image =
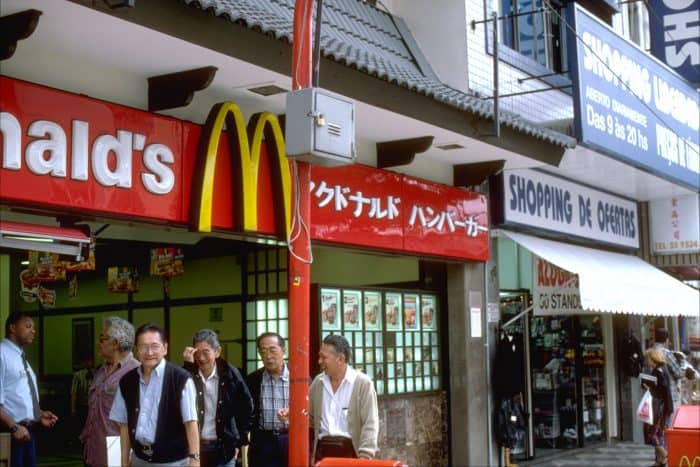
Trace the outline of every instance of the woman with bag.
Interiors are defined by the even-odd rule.
[[[665,467],[667,463],[667,454],[666,431],[669,419],[673,411],[673,403],[670,385],[670,377],[666,368],[666,361],[663,351],[659,348],[650,348],[645,351],[647,365],[653,369],[651,374],[656,378],[656,384],[643,378],[642,385],[651,392],[652,404],[653,424],[644,423],[644,431],[645,443],[655,447],[656,461],[652,467]]]

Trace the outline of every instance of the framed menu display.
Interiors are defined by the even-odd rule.
[[[323,288],[321,291],[321,321],[323,330],[337,330],[341,329],[341,322],[339,314],[340,305],[340,290],[338,289]]]
[[[362,326],[361,319],[362,321],[362,313],[360,305],[361,303],[361,292],[353,290],[343,290],[343,316],[344,330],[359,330]]]
[[[387,330],[402,330],[402,297],[401,293],[397,293],[387,292],[385,295],[385,321]]]
[[[373,291],[365,291],[364,294],[364,308],[363,306],[365,329],[368,330],[380,330],[382,325],[381,314],[381,296],[379,292]]]
[[[404,294],[404,306],[403,310],[404,328],[406,330],[416,330],[420,329],[419,324],[419,315],[418,311],[419,303],[419,296],[416,294]]]
[[[439,295],[431,290],[365,287],[345,287],[330,284],[317,286],[315,307],[320,314],[319,327],[319,341],[331,334],[339,334],[347,339],[352,348],[355,368],[373,377],[377,395],[409,393],[441,390],[443,377],[439,360],[441,341],[438,315]]]
[[[436,322],[437,318],[436,313],[436,297],[433,295],[421,295],[421,324],[423,330],[431,330],[436,329]]]

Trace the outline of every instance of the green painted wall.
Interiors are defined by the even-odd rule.
[[[93,319],[95,350],[104,317],[116,315],[127,319],[127,294],[112,294],[107,291],[106,268],[100,271],[78,274],[78,293],[74,299],[69,299],[67,281],[45,285],[57,291],[57,308],[64,312],[74,307],[89,311],[90,307],[111,304],[120,305],[121,311],[92,312],[51,315],[51,309],[45,311],[43,325],[44,373],[48,375],[67,375],[72,373],[72,324],[74,319]],[[415,281],[419,279],[418,259],[410,257],[378,256],[325,247],[315,247],[312,268],[312,282],[341,284],[353,286]],[[196,305],[171,306],[169,360],[181,365],[183,348],[191,343],[191,338],[195,331],[205,327],[218,331],[227,360],[238,366],[243,367],[242,321],[243,317],[240,302]],[[214,258],[185,261],[185,275],[170,279],[170,293],[172,299],[190,298],[241,294],[241,269],[233,255]],[[13,306],[29,312],[37,311],[37,303],[25,303],[19,299],[19,281],[10,279],[24,267],[19,265],[20,256],[0,255],[0,310],[4,318]],[[140,290],[132,296],[135,303],[161,300],[163,295],[161,277],[151,277],[143,270]],[[135,328],[149,321],[164,325],[164,311],[161,307],[133,309],[133,321]],[[30,359],[38,367],[38,343],[27,348]],[[221,321],[210,322],[210,308],[221,308]],[[95,364],[101,363],[99,357],[95,354]],[[39,318],[34,321],[39,326]]]
[[[182,353],[185,346],[191,345],[192,337],[197,330],[204,328],[212,329],[218,333],[223,347],[229,341],[242,338],[241,317],[241,308],[240,303],[222,303],[213,304],[175,307],[171,308],[171,330],[169,350],[169,360],[177,364],[183,364]],[[243,363],[242,347],[239,342],[234,345],[227,345],[224,349],[228,355],[224,355],[230,363],[242,367]],[[217,322],[210,322],[210,308],[222,308],[222,320]]]
[[[105,316],[118,316],[128,319],[127,294],[114,294],[107,291],[106,268],[101,271],[78,274],[78,293],[74,299],[69,299],[67,282],[49,283],[44,286],[57,291],[56,307],[64,311],[73,307],[84,309],[96,306],[112,304],[123,304],[123,311],[51,315],[51,308],[44,311],[44,373],[49,375],[72,374],[72,320],[77,318],[94,320],[94,349],[97,350],[97,341]],[[189,344],[195,331],[203,327],[209,327],[220,331],[222,341],[242,338],[240,304],[228,304],[176,307],[171,307],[171,336],[170,357],[175,363],[182,364],[181,352],[184,346]],[[171,299],[189,298],[241,294],[241,270],[234,256],[222,257],[185,261],[185,276],[172,278],[170,282]],[[11,280],[11,260],[18,263],[18,256],[0,255],[0,310],[3,314],[3,324],[11,305],[9,298],[19,294],[19,281]],[[163,300],[163,285],[161,277],[150,277],[145,270],[141,276],[139,291],[133,294],[134,303]],[[133,309],[133,323],[135,327],[151,322],[163,325],[165,315],[162,307]],[[242,348],[240,343],[226,343],[225,350],[232,358],[232,363],[242,365]],[[223,307],[223,322],[209,323],[209,307]],[[37,304],[15,300],[16,306],[24,311],[37,312]],[[37,367],[38,347],[36,342],[27,349],[30,358]],[[99,365],[100,359],[95,354],[95,363]],[[35,324],[39,327],[39,319],[35,318]]]
[[[532,285],[532,255],[529,250],[525,249],[509,238],[503,237],[498,237],[497,241],[498,255],[498,270],[499,286],[501,290],[531,289]]]
[[[409,257],[379,256],[321,247],[315,247],[313,251],[314,261],[311,266],[311,275],[313,283],[323,283],[342,284],[348,286],[354,286],[416,281],[419,280],[419,258]]]
[[[11,274],[10,261],[10,256],[5,254],[0,254],[0,321],[3,330],[2,334],[4,337],[4,324],[10,312],[10,281],[9,279]]]

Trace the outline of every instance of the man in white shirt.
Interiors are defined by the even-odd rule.
[[[196,406],[196,391],[192,378],[188,372],[164,360],[168,347],[164,329],[154,324],[144,324],[136,330],[136,350],[141,366],[126,373],[121,379],[110,413],[110,419],[119,424],[123,466],[200,466],[199,439]]]
[[[315,463],[326,457],[362,458],[371,459],[376,455],[379,424],[378,417],[377,396],[371,379],[366,375],[356,370],[349,365],[352,353],[348,341],[341,335],[328,335],[323,341],[319,354],[319,362],[322,372],[314,380],[309,389],[309,407],[310,423],[314,430],[314,439],[313,458]]]
[[[239,370],[221,357],[221,347],[217,333],[210,329],[202,329],[193,336],[193,346],[184,348],[183,356],[186,369],[192,374],[197,392],[197,401],[199,418],[201,466],[206,467],[234,467],[241,447],[248,443],[248,436],[253,423],[253,401],[247,386]]]
[[[33,320],[29,315],[23,312],[14,312],[9,315],[5,324],[5,337],[0,344],[0,425],[11,433],[11,465],[17,467],[32,467],[36,465],[35,430],[39,424],[44,427],[53,427],[58,419],[51,411],[41,411],[39,406],[38,389],[35,375],[26,358],[23,348],[33,342],[35,331]]]

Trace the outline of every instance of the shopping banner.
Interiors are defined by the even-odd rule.
[[[549,262],[542,258],[533,255],[533,315],[548,315],[577,314],[582,313],[578,276]]]

